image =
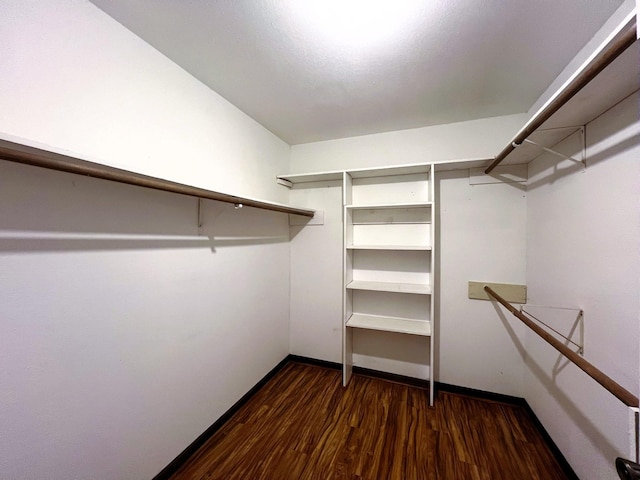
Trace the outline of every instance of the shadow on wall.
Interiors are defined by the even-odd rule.
[[[288,242],[288,237],[274,217],[285,215],[248,207],[237,209],[231,204],[206,200],[202,204],[202,215],[198,219],[198,199],[176,194],[154,190],[0,161],[0,253],[138,250],[155,249],[208,249],[215,253],[215,248]]]
[[[640,134],[637,125],[628,125],[621,127],[621,133],[622,139],[604,148],[598,150],[596,145],[593,146],[587,145],[587,169],[592,166],[602,161],[613,158],[629,150],[637,147],[640,141]],[[532,190],[554,182],[564,177],[583,171],[584,167],[581,163],[573,163],[564,160],[560,160],[556,157],[549,154],[544,155],[549,158],[548,162],[553,162],[553,165],[549,173],[538,179],[527,183],[527,190]],[[578,158],[581,156],[579,141],[579,134],[575,133],[563,141],[557,149],[561,153]],[[589,125],[587,125],[585,135],[589,135]]]

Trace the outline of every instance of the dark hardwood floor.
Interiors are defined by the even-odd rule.
[[[428,391],[383,380],[354,375],[348,387],[343,389],[339,371],[303,364],[289,363],[253,397],[171,478],[175,480],[190,479],[240,479],[244,480],[331,479],[438,479],[467,480],[531,479],[548,480],[568,478],[549,450],[523,407],[510,405],[438,391],[434,408],[428,408]]]

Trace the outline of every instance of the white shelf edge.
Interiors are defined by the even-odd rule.
[[[353,280],[346,285],[346,289],[357,290],[380,291],[394,293],[401,293],[425,295],[432,295],[432,289],[431,285],[427,284],[402,283],[396,282],[383,282],[371,281]]]
[[[421,173],[428,173],[432,165],[436,171],[446,171],[473,168],[483,166],[492,161],[494,158],[480,157],[474,158],[445,160],[423,163],[406,164],[375,167],[335,170],[331,171],[309,172],[277,175],[276,178],[290,181],[294,184],[338,180],[342,178],[343,173],[347,173],[357,178],[414,174]]]
[[[345,208],[352,210],[356,210],[361,209],[365,210],[372,209],[370,210],[379,209],[391,209],[414,208],[428,208],[433,206],[433,202],[411,202],[413,203],[381,204],[368,204],[364,205],[354,204],[345,205]]]
[[[12,136],[7,136],[0,134],[0,160],[27,165],[129,185],[199,198],[290,214],[313,217],[315,213],[312,209],[295,207],[290,205],[256,198],[240,196],[195,185],[154,176],[148,173],[131,170],[128,166],[119,166],[106,162],[101,159],[77,154],[71,151],[60,149]]]
[[[431,323],[428,321],[401,318],[397,317],[390,317],[353,313],[346,323],[347,327],[391,332],[400,333],[423,336],[431,336]]]
[[[347,245],[345,249],[352,250],[370,250],[409,251],[431,251],[433,247],[424,245]]]
[[[318,182],[323,181],[335,181],[342,180],[343,171],[328,171],[326,172],[320,172],[306,173],[286,175],[277,175],[276,179],[286,180],[294,184]]]

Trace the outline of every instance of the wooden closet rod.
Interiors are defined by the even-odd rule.
[[[191,186],[102,165],[34,148],[3,141],[0,145],[0,159],[59,171],[81,175],[137,186],[206,199],[252,207],[273,211],[310,217],[314,216],[314,210],[296,208],[285,205],[231,195]]]
[[[605,52],[570,82],[563,91],[544,108],[536,113],[504,149],[496,156],[494,161],[485,169],[484,173],[488,174],[495,168],[518,146],[554,114],[629,47],[636,41],[636,28],[629,28],[626,32],[608,46]]]
[[[629,407],[639,407],[639,399],[634,395],[590,363],[578,354],[570,349],[524,315],[488,286],[484,286],[484,290],[536,333],[568,359],[576,365],[597,382],[617,398]]]

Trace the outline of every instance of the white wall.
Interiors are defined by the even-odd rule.
[[[290,352],[294,354],[338,363],[342,363],[342,249],[343,228],[342,219],[342,181],[316,182],[294,186],[291,191],[290,202],[296,206],[320,209],[324,211],[324,225],[292,226],[290,230],[291,272],[291,318],[296,320],[290,322]]]
[[[0,162],[0,426],[0,478],[152,478],[288,353],[289,248],[287,215],[211,202],[205,204],[205,236],[196,237],[196,199]],[[287,169],[289,147],[84,0],[0,2],[0,137],[180,182],[275,201],[287,201],[288,191],[274,182],[274,175]]]
[[[287,202],[288,191],[274,182],[275,175],[287,171],[289,146],[91,4],[84,0],[8,0],[0,3],[0,121],[0,137],[80,157],[84,159],[218,191],[279,202]]]
[[[492,302],[468,299],[468,281],[482,281],[521,284],[525,284],[525,255],[526,195],[521,184],[497,184],[469,185],[468,170],[455,172],[443,172],[437,176],[440,219],[439,247],[440,251],[438,307],[439,334],[436,338],[439,346],[439,375],[435,378],[441,382],[522,397],[523,393],[523,358],[525,354],[519,346],[524,336],[524,326],[499,313]]]
[[[286,215],[214,202],[205,202],[205,236],[197,237],[196,199],[2,162],[0,168],[0,293],[2,300],[0,330],[0,385],[1,397],[0,478],[151,478],[165,466],[288,354],[288,224]]]
[[[291,146],[290,173],[298,173],[360,168],[474,158],[493,158],[515,134],[526,118],[526,114],[520,114],[412,129]]]
[[[529,165],[529,180],[527,234],[527,283],[530,303],[562,307],[577,306],[584,310],[585,358],[633,393],[638,394],[639,360],[638,350],[640,303],[638,288],[640,229],[640,191],[637,184],[640,179],[640,125],[638,121],[638,104],[640,96],[636,93],[587,125],[588,158],[585,172],[570,162],[546,154]],[[525,397],[579,476],[585,480],[616,477],[613,461],[617,455],[629,458],[627,408],[574,366],[557,370],[558,353],[544,345],[531,333],[527,333],[526,346],[528,354],[525,384]],[[556,148],[563,153],[579,156],[579,143],[571,137]]]
[[[522,329],[517,325],[513,327],[500,320],[491,303],[467,300],[467,281],[472,280],[524,283],[525,267],[525,198],[521,189],[507,185],[469,185],[468,170],[438,174],[436,188],[439,203],[441,289],[437,296],[440,321],[436,354],[439,359],[435,375],[437,381],[513,395],[522,396],[522,357],[510,336],[522,339]],[[298,354],[337,362],[341,361],[341,337],[336,331],[341,321],[341,264],[328,259],[341,254],[340,205],[340,187],[307,186],[303,184],[292,191],[291,201],[297,204],[305,198],[317,208],[329,210],[334,218],[329,225],[307,227],[300,233],[293,229],[291,242],[292,286],[302,281],[306,303],[299,302],[296,294],[292,294],[291,327],[291,351]],[[291,172],[307,172],[491,156],[502,148],[519,127],[523,116],[511,116],[294,146],[291,150]],[[397,373],[413,376],[425,370],[399,361]],[[356,354],[361,366],[373,368],[379,363]],[[415,351],[415,342],[405,343],[405,348]],[[395,352],[400,361],[406,352]]]

